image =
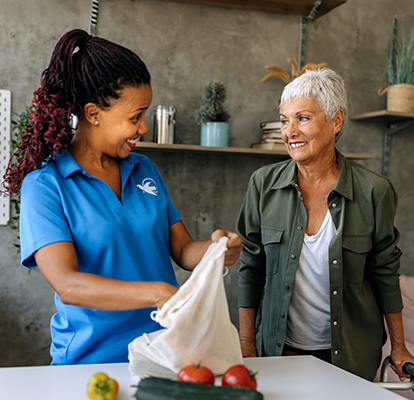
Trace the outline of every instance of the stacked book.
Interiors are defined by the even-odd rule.
[[[252,148],[262,149],[269,150],[286,150],[286,146],[282,140],[281,129],[281,121],[270,121],[266,122],[259,123],[263,133],[261,142],[252,144]]]

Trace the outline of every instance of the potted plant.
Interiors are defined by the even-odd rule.
[[[402,40],[397,41],[393,55],[388,58],[387,63],[387,70],[389,83],[389,87],[383,87],[378,90],[379,95],[387,94],[387,110],[397,112],[414,113],[414,29],[410,37],[403,35]]]
[[[216,81],[213,81],[206,84],[202,92],[202,97],[205,103],[205,104],[195,111],[195,117],[198,124],[201,125],[201,146],[227,147],[229,143],[229,126],[228,121],[231,117],[222,105],[226,98],[226,90],[224,84]]]

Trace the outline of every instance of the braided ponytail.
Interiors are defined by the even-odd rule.
[[[131,51],[121,46],[98,37],[92,37],[82,30],[72,30],[64,35],[56,45],[48,68],[43,71],[41,78],[41,85],[34,93],[29,116],[29,123],[20,139],[20,143],[15,153],[11,158],[4,177],[4,184],[7,193],[15,193],[19,191],[25,175],[67,148],[72,137],[69,122],[72,113],[82,117],[84,105],[91,102],[102,108],[110,107],[110,99],[119,99],[121,90],[126,86],[138,86],[150,83],[150,75],[145,65],[138,56]]]

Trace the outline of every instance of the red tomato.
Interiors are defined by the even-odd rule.
[[[212,371],[208,368],[200,364],[195,365],[190,365],[185,367],[180,370],[177,376],[177,380],[180,381],[205,384],[214,385],[215,381],[215,377]]]
[[[256,374],[248,369],[243,365],[236,365],[229,368],[224,374],[222,378],[222,386],[238,386],[250,388],[255,389],[257,388]]]

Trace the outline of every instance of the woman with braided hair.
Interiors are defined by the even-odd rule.
[[[241,238],[233,232],[216,229],[210,240],[194,241],[188,233],[155,165],[145,156],[131,153],[138,139],[149,130],[144,118],[152,100],[149,71],[139,57],[128,49],[98,37],[92,37],[82,30],[72,30],[64,35],[56,45],[49,66],[42,74],[41,87],[34,92],[30,117],[31,123],[22,136],[18,152],[24,156],[10,163],[4,177],[6,190],[11,194],[21,190],[20,236],[22,264],[27,267],[37,267],[55,291],[56,313],[51,320],[51,348],[52,364],[127,362],[128,343],[140,335],[160,328],[150,317],[151,307],[161,307],[178,289],[170,257],[183,269],[193,270],[210,244],[223,236],[229,236],[225,265],[233,265],[241,252]]]

